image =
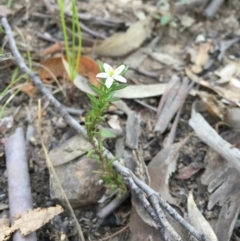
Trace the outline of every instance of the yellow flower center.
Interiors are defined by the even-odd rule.
[[[109,71],[109,76],[112,77],[113,77],[114,73],[114,70],[113,69]]]

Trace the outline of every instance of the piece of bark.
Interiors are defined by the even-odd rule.
[[[138,141],[140,130],[140,124],[141,120],[139,115],[135,112],[131,112],[128,116],[126,128],[126,146],[132,149],[137,149],[138,147]]]
[[[188,78],[184,78],[183,81],[177,91],[176,91],[175,87],[171,92],[174,94],[166,97],[164,104],[160,103],[161,109],[159,109],[159,115],[154,130],[156,132],[162,133],[166,130],[168,125],[176,113],[182,106],[187,96],[190,89]]]
[[[10,218],[12,222],[14,217],[14,216],[22,213],[27,210],[32,209],[32,199],[30,187],[30,182],[28,170],[28,165],[26,155],[26,149],[25,144],[24,133],[23,128],[20,127],[16,129],[15,133],[8,138],[5,144],[5,151],[7,168],[8,182],[9,203],[10,213]],[[35,231],[27,236],[21,236],[20,232],[16,232],[13,236],[13,241],[33,241],[37,240]]]

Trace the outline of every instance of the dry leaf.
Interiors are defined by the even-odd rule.
[[[203,216],[197,207],[194,201],[192,191],[189,193],[188,200],[188,213],[191,224],[200,232],[204,234],[209,237],[209,240],[214,241],[218,241],[218,240],[212,228],[205,218]]]
[[[221,86],[212,85],[208,82],[197,76],[188,68],[185,68],[185,71],[188,77],[193,81],[214,91],[220,96],[229,101],[237,105],[238,107],[240,104],[240,89],[234,88],[229,87],[231,86],[219,87]]]
[[[225,116],[224,121],[225,122],[231,126],[235,129],[238,130],[240,130],[240,108],[227,108],[227,112]]]
[[[155,191],[159,192],[164,199],[165,200],[169,202],[169,203],[176,204],[176,199],[172,197],[169,191],[168,181],[172,173],[175,172],[176,168],[176,163],[178,158],[178,154],[179,148],[181,145],[181,143],[177,143],[172,145],[171,146],[160,151],[152,160],[148,166],[149,176],[150,174],[151,185],[150,185]]]
[[[0,5],[0,17],[6,17],[10,14],[13,12],[8,8],[6,8],[8,7],[4,5]]]
[[[221,78],[216,82],[219,84],[221,84],[229,82],[230,80],[236,72],[237,68],[237,65],[235,64],[230,64],[226,66],[220,70],[215,71],[214,73]]]
[[[55,42],[55,43],[41,51],[39,54],[40,56],[44,56],[55,53],[56,52],[62,51],[64,47],[64,44],[60,42]]]
[[[214,116],[220,118],[222,120],[223,120],[227,112],[227,110],[226,106],[213,95],[203,91],[199,91],[197,92],[209,113]]]
[[[191,163],[187,166],[183,167],[182,169],[178,170],[178,176],[177,174],[176,178],[182,180],[186,180],[190,178],[201,170],[203,167],[202,165],[195,162]]]
[[[183,67],[183,61],[180,59],[165,53],[155,52],[153,52],[149,54],[151,57],[157,61],[166,65],[171,66],[175,69],[177,70],[181,70]]]
[[[103,41],[100,45],[96,46],[95,51],[94,49],[95,54],[102,56],[104,56],[117,57],[126,55],[140,47],[142,44],[150,34],[151,32],[151,16],[148,16],[148,17],[131,25],[128,30],[124,33],[117,33],[113,35],[107,39]]]
[[[152,239],[150,240],[159,241],[163,241],[160,235],[158,230],[148,225],[141,219],[133,206],[130,215],[130,221],[129,226],[131,234],[131,241],[144,241],[149,239],[147,239],[151,234]]]
[[[100,71],[98,65],[95,61],[90,58],[86,56],[81,56],[80,62],[79,64],[78,73],[88,78],[90,83],[98,86],[99,84],[96,80],[96,76],[99,72]],[[62,62],[62,57],[58,57],[54,58],[51,58],[41,62],[42,65],[49,69],[56,78],[64,78],[68,80],[70,80],[65,68]],[[38,70],[39,76],[41,80],[48,83],[52,83],[54,81],[52,76],[46,69],[42,68]],[[63,58],[66,60],[66,57]]]
[[[130,85],[125,89],[117,91],[115,95],[114,96],[116,97],[128,99],[142,98],[146,98],[156,96],[162,95],[167,85],[162,83],[161,84],[141,85]],[[83,92],[95,95],[97,94],[91,89],[87,80],[78,75],[77,75],[74,81],[74,85]]]
[[[195,19],[189,16],[189,15],[183,14],[185,15],[179,15],[180,21],[183,27],[187,28],[190,27],[195,23]]]
[[[21,88],[20,90],[24,93],[28,95],[30,99],[31,98],[35,97],[35,96],[38,90],[32,83],[29,83],[27,84],[22,87]]]
[[[210,59],[209,51],[213,50],[213,43],[209,41],[206,42],[201,42],[197,45],[195,50],[190,50],[189,53],[191,57],[190,57],[193,63],[193,65],[191,68],[192,72],[196,74],[198,74],[202,72],[203,68],[208,62]]]
[[[109,116],[109,118],[108,123],[110,127],[116,130],[122,130],[122,128],[120,124],[119,117],[118,115],[113,115]]]

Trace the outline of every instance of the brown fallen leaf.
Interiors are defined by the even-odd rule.
[[[124,33],[117,33],[105,40],[99,45],[95,47],[94,52],[96,54],[102,56],[117,57],[126,55],[140,47],[142,44],[150,34],[151,32],[151,21],[152,17],[148,16],[143,20],[141,20],[131,25],[128,30]]]
[[[205,107],[211,115],[212,115],[221,119],[222,120],[224,119],[227,112],[227,110],[226,106],[213,95],[203,91],[198,91],[197,93],[200,97],[202,101],[203,102]]]
[[[86,56],[81,56],[80,62],[79,64],[78,73],[88,78],[90,83],[98,86],[99,84],[96,79],[96,75],[100,72],[99,69],[98,64],[92,59]],[[52,58],[42,61],[41,64],[51,71],[53,75],[57,78],[64,78],[70,81],[70,79],[66,71],[62,61],[62,57],[54,57],[56,58]],[[38,73],[41,80],[48,83],[52,83],[54,80],[52,75],[44,68],[40,68],[39,70],[38,68]],[[64,58],[66,61],[66,56]]]
[[[201,78],[194,74],[189,68],[185,68],[185,71],[188,77],[193,81],[214,91],[215,92],[220,96],[229,101],[233,103],[238,106],[240,105],[240,87],[239,89],[235,87],[236,88],[233,88],[230,86],[221,87],[216,85],[213,85]]]
[[[58,52],[63,50],[64,46],[65,45],[61,42],[57,42],[55,43],[41,51],[39,54],[40,56],[44,56]]]
[[[189,50],[189,54],[192,62],[193,62],[191,69],[193,73],[198,74],[202,72],[203,68],[208,62],[210,59],[210,55],[209,53],[212,49],[213,51],[213,42],[209,41],[205,41],[207,42],[201,42],[194,48]]]
[[[149,176],[150,174],[151,185],[150,185],[155,191],[159,192],[164,199],[165,200],[172,204],[177,204],[176,199],[172,197],[169,191],[168,181],[172,173],[175,172],[176,168],[176,164],[178,156],[179,147],[181,146],[181,143],[177,143],[172,145],[171,146],[160,151],[152,160],[148,166]]]
[[[203,168],[203,166],[197,163],[193,163],[195,162],[191,163],[187,166],[183,167],[182,169],[178,170],[178,175],[176,175],[177,180],[178,179],[185,180],[190,178],[197,173]]]
[[[29,83],[27,84],[22,87],[21,88],[20,90],[24,93],[28,95],[30,97],[28,98],[33,98],[36,94],[38,90],[32,83]]]

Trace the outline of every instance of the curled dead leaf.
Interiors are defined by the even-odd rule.
[[[56,58],[52,58],[42,61],[41,64],[46,68],[42,68],[38,69],[38,73],[41,80],[46,83],[52,83],[54,80],[54,76],[57,78],[62,78],[67,80],[70,81],[70,79],[67,73],[62,61],[62,57],[55,57]],[[81,56],[81,57],[78,69],[78,73],[88,78],[90,83],[94,85],[99,85],[99,84],[96,80],[96,76],[99,72],[100,71],[97,63],[92,59],[86,56]],[[66,61],[66,56],[63,57]]]

